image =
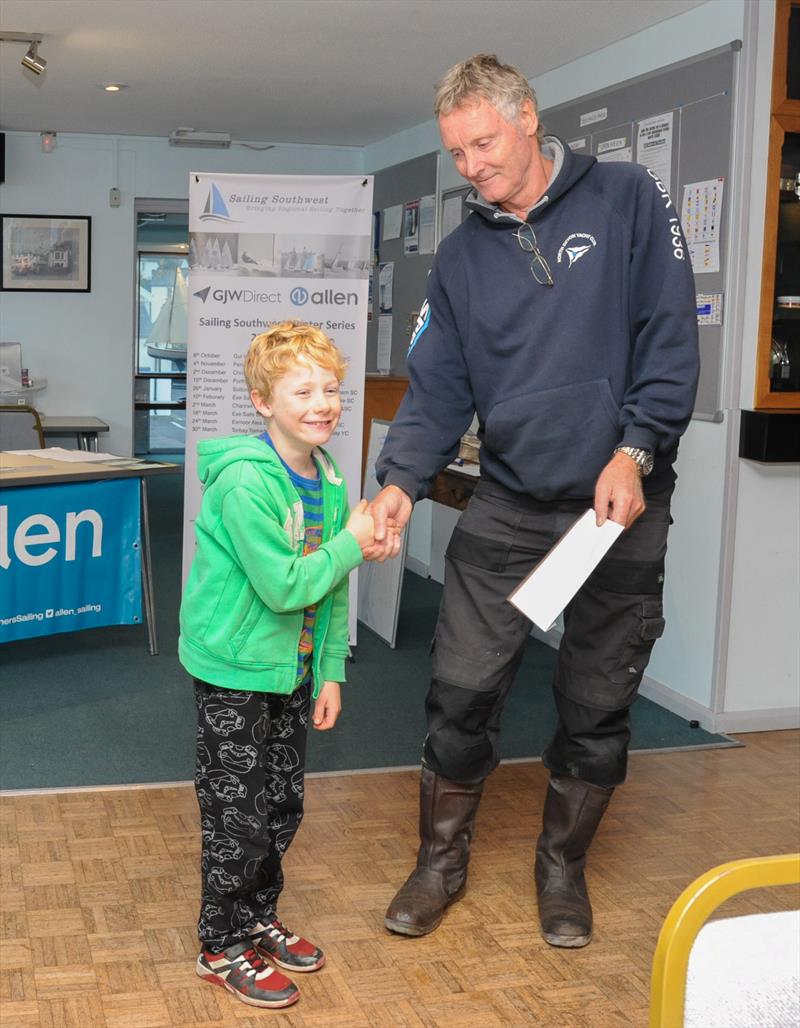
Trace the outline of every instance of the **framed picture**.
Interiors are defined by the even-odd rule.
[[[0,291],[51,291],[90,292],[91,217],[65,217],[41,215],[14,215],[0,214],[0,250],[2,257],[0,268]]]

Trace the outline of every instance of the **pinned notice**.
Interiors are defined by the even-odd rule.
[[[582,515],[508,597],[509,601],[543,631],[548,631],[623,530],[623,526],[610,520],[597,528],[595,510],[589,509]]]

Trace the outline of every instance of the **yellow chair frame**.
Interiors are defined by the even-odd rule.
[[[40,449],[45,447],[45,439],[39,413],[34,407],[26,404],[0,404],[0,412],[5,413],[14,414],[23,413],[32,416],[34,423],[34,429],[38,438]]]
[[[691,948],[698,933],[712,912],[726,900],[739,893],[756,888],[800,883],[800,853],[787,855],[745,859],[729,862],[713,868],[692,882],[673,904],[661,929],[654,957],[651,983],[650,1028],[683,1028],[687,970]]]

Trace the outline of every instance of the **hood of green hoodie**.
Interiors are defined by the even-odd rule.
[[[249,435],[237,435],[203,440],[198,443],[198,474],[201,481],[205,486],[212,484],[226,468],[240,461],[257,462],[262,465],[264,471],[285,478],[286,472],[277,454],[271,446],[257,436]],[[341,484],[341,479],[332,460],[325,451],[317,447],[312,452],[322,471],[331,483],[337,485]]]

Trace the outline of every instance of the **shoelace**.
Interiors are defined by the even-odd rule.
[[[277,918],[269,924],[269,933],[271,937],[276,938],[278,942],[287,940],[293,936],[293,933],[286,928]]]
[[[247,977],[266,977],[272,973],[272,968],[266,964],[254,949],[245,950],[238,958],[231,962],[231,967],[238,965],[246,965],[248,969],[244,971]]]

